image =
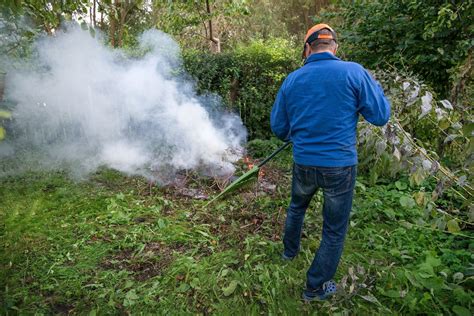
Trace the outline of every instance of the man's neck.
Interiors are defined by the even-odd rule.
[[[334,52],[331,50],[320,50],[318,51],[312,51],[310,55],[321,53],[329,53],[333,55],[334,55]]]

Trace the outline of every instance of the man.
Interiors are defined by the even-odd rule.
[[[335,56],[338,46],[334,30],[326,24],[318,24],[308,30],[305,39],[303,55],[305,59],[304,66],[290,74],[282,84],[271,112],[271,126],[273,131],[280,139],[292,141],[294,159],[291,201],[287,211],[283,242],[284,246],[283,260],[291,260],[299,253],[302,227],[306,209],[318,188],[322,189],[324,194],[322,240],[307,274],[307,284],[302,296],[305,301],[324,300],[336,292],[336,284],[332,280],[338,266],[348,225],[356,176],[357,155],[356,148],[356,130],[359,114],[372,124],[379,126],[386,124],[390,115],[390,106],[380,86],[362,66],[356,63],[343,61]]]

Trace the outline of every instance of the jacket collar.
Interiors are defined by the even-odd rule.
[[[321,60],[331,60],[329,59],[336,60],[340,60],[339,58],[328,52],[322,52],[320,53],[314,53],[309,56],[305,61],[305,65],[309,63]]]

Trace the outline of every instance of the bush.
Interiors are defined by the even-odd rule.
[[[255,41],[247,46],[241,46],[232,51],[219,54],[211,54],[194,51],[184,52],[184,65],[186,70],[198,80],[198,91],[203,92],[209,91],[219,94],[223,99],[224,103],[228,109],[238,112],[249,131],[249,139],[260,138],[267,138],[272,135],[269,120],[270,111],[279,88],[285,77],[299,66],[298,54],[289,41],[281,39],[274,39],[267,41]]]
[[[473,46],[472,33],[472,23],[469,23],[473,7],[472,1],[446,1],[432,0],[426,1],[414,0],[383,0],[373,1],[360,0],[347,2],[343,6],[343,10],[335,13],[344,24],[340,33],[343,48],[348,57],[361,63],[368,68],[385,67],[392,65],[400,69],[410,70],[418,74],[436,90],[442,97],[447,98],[451,88],[450,73],[466,60],[469,50]]]

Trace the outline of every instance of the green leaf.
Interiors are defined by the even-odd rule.
[[[224,277],[228,275],[229,271],[229,269],[223,269],[221,273],[221,277]]]
[[[386,290],[388,291],[384,291],[383,295],[391,298],[400,298],[400,296],[401,296],[399,291],[395,290]]]
[[[234,280],[229,284],[229,286],[223,289],[222,288],[224,296],[231,296],[229,295],[233,294],[237,287],[238,283],[238,281]]]
[[[166,222],[162,219],[160,219],[162,218],[158,219],[157,223],[158,227],[162,229],[166,227],[167,226]]]
[[[3,140],[5,137],[5,131],[3,127],[0,127],[0,140]]]
[[[463,126],[462,130],[464,135],[468,137],[471,136],[473,136],[474,128],[474,123],[470,123],[463,125]]]
[[[453,310],[454,313],[459,316],[471,316],[471,312],[466,308],[458,305],[455,305],[452,310]]]
[[[443,279],[438,277],[433,277],[429,278],[426,278],[420,279],[420,283],[422,283],[424,287],[431,290],[431,289],[436,291],[437,290],[441,290],[445,288],[446,288],[446,286]]]
[[[440,129],[444,130],[448,128],[449,128],[450,124],[449,120],[445,119],[441,119],[443,120],[440,120],[438,126],[439,124]]]
[[[418,282],[416,278],[411,271],[407,270],[405,270],[405,277],[410,281],[412,285],[418,288],[422,287],[420,283]]]
[[[428,255],[426,258],[425,262],[432,267],[437,267],[441,265],[441,261],[440,259],[435,257],[431,255]]]
[[[134,289],[133,289],[129,291],[128,291],[126,295],[126,298],[129,300],[137,300],[139,298],[136,293]]]
[[[406,190],[407,188],[408,187],[406,182],[396,181],[395,184],[396,188],[400,191]]]
[[[415,200],[412,197],[408,196],[402,196],[399,201],[400,205],[405,208],[409,209],[414,207],[416,204]]]
[[[456,233],[460,231],[462,231],[461,230],[456,219],[452,219],[447,222],[447,227],[448,231],[452,233]]]
[[[179,293],[183,293],[187,292],[190,288],[190,287],[187,283],[183,283],[175,290]]]

